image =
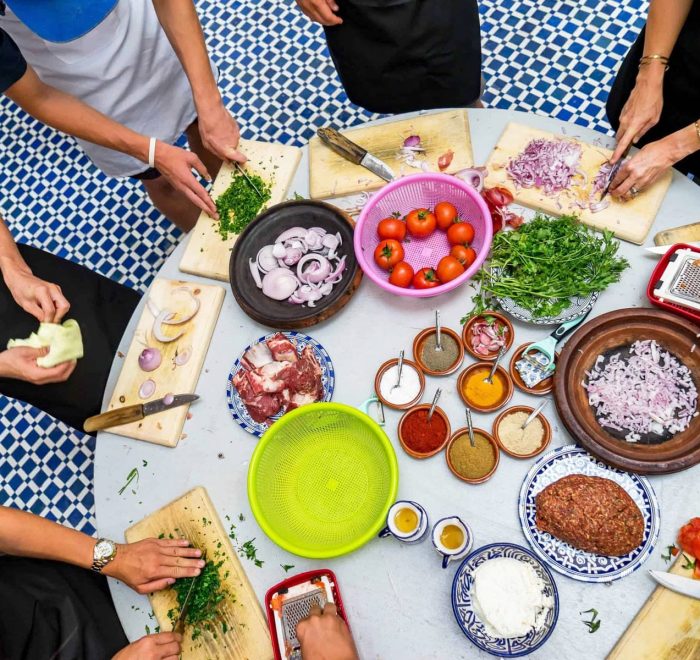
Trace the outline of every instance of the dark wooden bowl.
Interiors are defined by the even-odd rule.
[[[700,387],[700,349],[691,350],[696,343],[700,344],[700,327],[689,321],[663,311],[643,308],[630,308],[607,313],[588,321],[571,336],[558,359],[554,380],[554,396],[559,416],[572,437],[588,451],[614,467],[643,474],[663,474],[683,470],[700,462],[700,416],[694,417],[687,429],[659,445],[631,443],[613,437],[599,425],[589,404],[587,394],[582,385],[586,378],[585,372],[590,369],[598,356],[606,351],[627,345],[642,339],[654,339],[690,369],[696,387]]]
[[[286,330],[310,327],[331,317],[345,306],[360,284],[362,273],[354,253],[353,244],[354,221],[340,209],[321,201],[301,200],[281,203],[273,206],[261,214],[241,233],[232,250],[229,266],[229,275],[232,292],[238,304],[248,316],[259,323],[273,328]],[[307,228],[318,226],[333,234],[339,232],[342,238],[342,246],[338,252],[346,257],[346,268],[342,279],[334,288],[331,294],[318,301],[314,307],[273,300],[264,295],[256,285],[250,272],[249,259],[255,259],[260,248],[272,243],[280,233],[295,226]]]
[[[459,369],[463,362],[464,356],[464,348],[458,334],[449,328],[441,327],[441,334],[449,335],[456,343],[458,348],[458,356],[456,361],[446,371],[438,371],[429,369],[422,359],[421,355],[424,342],[432,335],[436,334],[435,327],[431,327],[423,330],[414,338],[413,345],[413,357],[425,374],[431,376],[443,376],[452,374]]]
[[[462,339],[463,345],[467,352],[479,361],[495,361],[499,351],[497,350],[486,355],[480,355],[472,348],[470,339],[471,337],[471,328],[476,321],[486,316],[491,316],[497,319],[500,323],[508,328],[508,333],[506,343],[506,352],[508,352],[512,346],[515,332],[512,323],[504,314],[489,310],[470,319],[464,326],[462,333]]]

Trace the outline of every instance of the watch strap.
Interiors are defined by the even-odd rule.
[[[101,573],[104,567],[108,564],[115,558],[117,550],[117,544],[104,538],[101,538],[96,541],[95,547],[102,542],[110,542],[115,547],[111,555],[107,557],[98,558],[93,555],[93,561],[90,569],[97,573]]]

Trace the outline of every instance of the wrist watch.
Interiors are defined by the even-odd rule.
[[[103,538],[99,538],[96,543],[93,550],[93,562],[91,567],[94,572],[101,573],[103,568],[115,558],[117,551],[117,544],[110,540]]]

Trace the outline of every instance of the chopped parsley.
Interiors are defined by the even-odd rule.
[[[582,621],[588,628],[590,633],[595,633],[600,627],[601,621],[598,617],[598,611],[593,608],[580,612],[581,615],[586,614],[592,614],[590,621]]]
[[[219,215],[219,232],[224,240],[228,238],[229,233],[240,234],[263,209],[271,197],[271,185],[256,174],[249,173],[248,177],[262,195],[262,199],[243,175],[234,173],[231,184],[216,200],[215,204]]]
[[[294,565],[280,564],[281,568],[287,573],[287,572],[295,567]]]

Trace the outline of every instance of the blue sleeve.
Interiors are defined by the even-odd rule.
[[[0,93],[3,93],[23,76],[27,68],[27,64],[19,49],[13,40],[5,31],[0,28]]]

